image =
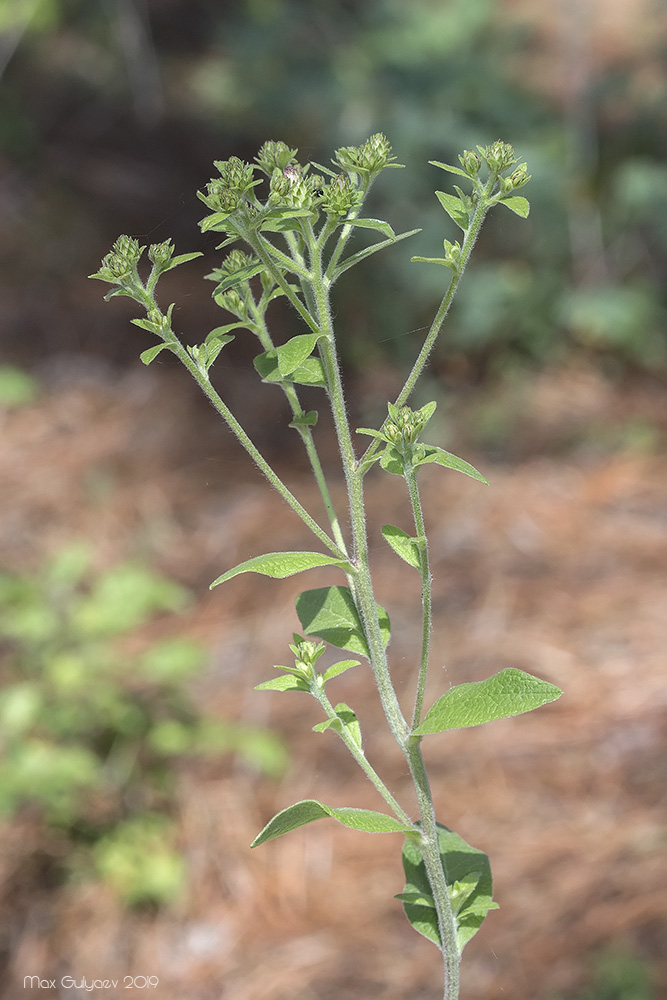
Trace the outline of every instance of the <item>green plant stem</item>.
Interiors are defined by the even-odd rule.
[[[346,555],[304,508],[257,449],[243,428],[212,386],[207,374],[202,371],[175,336],[168,341],[170,347],[198,383],[216,410],[220,414],[243,447],[272,485],[318,539],[334,554],[339,558],[346,559]]]
[[[443,1000],[457,1000],[459,993],[460,952],[458,948],[456,922],[452,907],[438,845],[437,827],[432,796],[420,747],[420,737],[410,737],[405,752],[415,786],[420,812],[420,823],[422,835],[420,847],[436,910],[441,943],[440,948],[443,959],[444,983]]]
[[[354,592],[368,642],[371,662],[384,712],[392,732],[400,745],[404,744],[408,731],[391,679],[380,628],[370,572],[363,492],[363,478],[356,469],[356,458],[352,442],[333,332],[328,292],[325,285],[319,248],[313,246],[313,289],[316,301],[318,320],[322,337],[318,344],[325,375],[347,488],[353,539],[353,558],[356,571],[354,578]]]
[[[346,727],[342,725],[340,731],[336,730],[341,739],[355,760],[380,794],[390,807],[398,819],[407,826],[415,828],[413,822],[394,797],[367,759],[363,750],[347,731]],[[336,721],[338,717],[324,689],[316,682],[312,682],[311,687],[311,692],[321,705],[328,718]]]
[[[341,529],[340,522],[331,497],[310,427],[306,425],[300,425],[296,428],[303,442],[331,527],[334,540],[342,552],[347,555],[347,546]],[[264,316],[253,301],[252,310],[257,335],[265,351],[273,349],[274,345],[266,325]],[[281,383],[282,388],[295,418],[303,412],[296,389],[292,383]]]
[[[416,470],[409,461],[404,460],[404,474],[409,492],[413,515],[420,561],[420,572],[422,584],[422,637],[420,663],[411,728],[414,729],[420,722],[428,670],[432,627],[432,593],[427,536],[425,530],[420,496],[418,488]]]

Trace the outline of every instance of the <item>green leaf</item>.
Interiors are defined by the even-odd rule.
[[[362,623],[356,608],[350,589],[342,585],[311,590],[300,594],[296,601],[296,610],[302,626],[306,634],[315,635],[334,646],[360,654],[370,659],[370,655]],[[390,635],[390,624],[386,611],[377,605],[381,633],[385,646],[388,642]]]
[[[200,221],[199,225],[202,233],[212,230],[219,231],[226,231],[228,227],[223,225],[232,213],[230,212],[218,212],[210,215]]]
[[[469,223],[469,218],[468,213],[465,208],[459,197],[445,192],[437,191],[435,193],[443,208],[456,224],[466,233]]]
[[[263,271],[264,265],[260,261],[241,268],[231,274],[226,274],[216,287],[213,294],[221,294],[240,283],[248,280]],[[210,277],[217,277],[223,273],[219,268]]]
[[[411,828],[389,815],[369,810],[348,807],[332,808],[316,800],[307,799],[288,807],[274,816],[250,845],[254,847],[283,835],[299,827],[328,816],[336,820],[346,827],[368,833],[411,832]]]
[[[404,561],[418,570],[421,568],[420,549],[416,538],[410,536],[401,529],[392,525],[384,525],[381,530],[385,539],[394,550]]]
[[[301,552],[289,551],[269,553],[252,558],[227,571],[219,577],[210,585],[210,589],[233,578],[241,573],[254,572],[277,579],[282,579],[316,567],[332,565],[346,569],[350,567],[346,561],[324,554],[313,552]]]
[[[472,465],[452,454],[438,447],[432,446],[425,446],[425,455],[417,464],[421,465],[425,464],[434,463],[463,473],[483,483],[488,485],[488,480],[477,471]]]
[[[357,660],[342,660],[344,661],[339,661],[328,668],[322,676],[325,684],[334,677],[357,665],[361,662]]]
[[[434,704],[420,724],[413,731],[413,735],[423,735],[472,726],[524,713],[556,700],[563,693],[558,687],[515,668],[507,668],[482,681],[465,683],[454,686]]]
[[[166,343],[161,343],[145,351],[140,354],[140,359],[145,365],[149,365],[162,350],[168,347]]]
[[[308,692],[310,689],[308,684],[301,678],[291,673],[286,673],[266,682],[261,683],[255,686],[253,690],[274,690],[283,692],[292,690]]]
[[[403,459],[400,452],[392,445],[387,445],[380,457],[380,464],[383,469],[388,472],[395,475],[403,476],[404,472]]]
[[[166,267],[162,268],[162,274],[173,268],[196,258],[203,256],[203,252],[191,252],[178,255],[172,259]]]
[[[348,225],[375,230],[380,232],[391,240],[395,240],[396,235],[393,229],[389,223],[385,221],[371,218],[355,218],[342,220],[343,224]]]
[[[303,412],[296,415],[290,423],[289,426],[293,428],[316,426],[318,419],[318,412],[314,410]]]
[[[438,822],[438,843],[440,856],[448,886],[448,890],[456,923],[459,953],[478,930],[487,912],[498,907],[492,900],[492,879],[489,860],[486,854],[470,846],[459,836]],[[403,850],[403,865],[407,883],[403,892],[396,897],[402,900],[407,919],[419,933],[440,946],[440,939],[435,905],[419,846],[408,838]]]
[[[529,214],[530,206],[529,202],[526,198],[518,196],[513,196],[507,198],[501,199],[499,203],[504,205],[510,209],[513,212],[523,218],[527,218]]]
[[[342,702],[333,707],[337,718],[330,718],[323,722],[313,726],[313,731],[318,732],[323,732],[330,728],[340,733],[345,729],[359,748],[362,748],[362,743],[361,730],[355,712],[346,704]]]
[[[434,258],[419,256],[411,256],[411,262],[423,262],[436,264],[447,267],[455,271],[458,270],[456,262],[442,258]]]
[[[414,229],[395,236],[395,237],[374,244],[361,250],[340,262],[332,270],[331,275],[327,270],[327,277],[331,278],[332,282],[336,280],[340,275],[350,268],[356,265],[374,253],[405,239],[421,231],[421,229]]]
[[[283,378],[279,370],[277,350],[274,349],[258,356],[254,360],[253,364],[258,373],[265,382],[274,382],[279,383],[285,381],[305,385],[325,387],[326,381],[322,364],[319,358],[309,357],[291,373],[288,378]]]
[[[431,164],[450,173],[462,176],[468,180],[470,180],[469,175],[462,169],[458,167],[438,161],[427,161]]]
[[[278,369],[282,379],[291,375],[312,353],[319,336],[318,334],[304,334],[295,337],[277,348]]]

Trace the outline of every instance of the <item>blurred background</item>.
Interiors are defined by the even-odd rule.
[[[465,951],[463,996],[476,1000],[512,995],[537,1000],[655,1000],[667,994],[665,744],[667,325],[667,14],[660,0],[326,0],[0,0],[0,748],[0,998],[41,996],[24,977],[56,978],[59,997],[87,996],[82,978],[131,983],[165,1000],[428,998],[438,996],[438,952],[414,934],[391,895],[402,890],[398,837],[370,838],[321,823],[251,853],[247,846],[272,813],[301,797],[373,808],[369,793],[331,734],[312,735],[316,711],[296,697],[254,692],[298,626],[292,605],[299,586],[242,577],[209,594],[208,584],[229,566],[266,550],[266,523],[275,549],[303,546],[299,524],[269,492],[176,364],[137,361],[151,340],[129,322],[134,308],[87,279],[121,231],[148,243],[173,238],[180,253],[202,248],[206,256],[165,276],[162,295],[190,342],[224,321],[200,279],[218,263],[215,234],[199,235],[202,190],[217,158],[253,157],[266,138],[283,139],[306,159],[327,163],[335,150],[383,130],[405,170],[386,171],[372,192],[372,215],[421,234],[365,261],[339,288],[335,313],[355,425],[377,421],[415,355],[442,293],[442,270],[409,263],[411,255],[437,256],[453,228],[432,194],[445,175],[427,164],[502,138],[530,165],[529,220],[498,210],[487,222],[418,400],[438,399],[438,442],[474,462],[492,481],[488,490],[439,469],[423,473],[437,587],[433,698],[447,685],[518,665],[560,685],[567,693],[555,706],[531,716],[433,739],[427,748],[441,820],[491,856],[500,907]],[[215,379],[226,400],[303,501],[316,503],[279,394],[255,379],[250,342],[238,335]],[[374,555],[381,599],[393,620],[392,667],[401,690],[411,682],[419,596],[378,534]],[[361,668],[338,682],[370,731],[379,718],[373,685]],[[369,476],[368,514],[375,523],[408,523],[408,507]],[[401,761],[383,736],[368,741],[395,787],[410,795]],[[335,469],[335,446],[326,424],[319,428],[323,457]],[[295,319],[276,309],[277,338],[290,335]],[[307,586],[332,582],[319,570]]]

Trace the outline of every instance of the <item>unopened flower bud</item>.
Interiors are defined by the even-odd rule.
[[[283,170],[294,162],[298,150],[290,148],[285,142],[270,140],[264,143],[255,159],[259,166],[268,176],[272,176],[274,169]]]
[[[169,239],[161,244],[154,244],[149,247],[148,256],[151,262],[159,266],[164,267],[170,262],[173,255],[174,249],[173,242]]]
[[[478,154],[470,150],[465,150],[463,154],[459,158],[462,167],[469,176],[473,177],[477,175],[481,167],[481,160]]]

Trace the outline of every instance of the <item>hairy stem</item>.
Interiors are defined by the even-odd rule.
[[[417,482],[416,471],[407,459],[404,463],[404,474],[408,488],[413,513],[420,563],[420,572],[422,584],[422,635],[421,652],[414,707],[411,726],[413,730],[420,722],[428,670],[432,624],[432,594],[427,537],[425,531],[421,502]]]

